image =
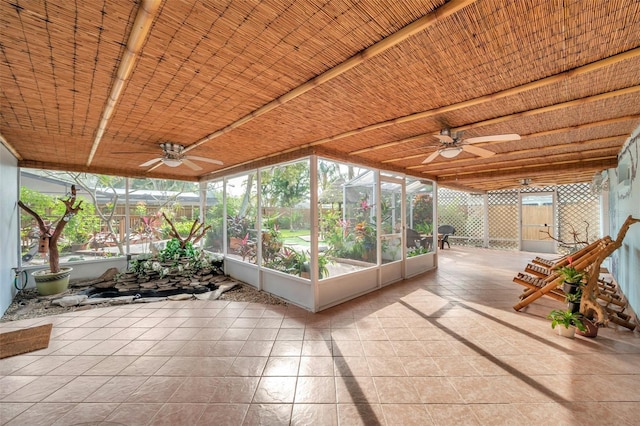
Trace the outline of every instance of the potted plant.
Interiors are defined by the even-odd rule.
[[[581,282],[586,275],[584,271],[578,270],[574,267],[572,257],[568,255],[568,264],[557,269],[557,271],[563,279],[563,288],[564,292],[568,294],[577,292]]]
[[[575,313],[579,312],[581,301],[582,295],[582,291],[581,287],[578,287],[578,291],[574,293],[565,293],[565,300],[568,306],[568,310],[569,310]]]
[[[64,228],[71,218],[81,210],[82,201],[76,202],[76,188],[74,184],[71,187],[71,193],[67,199],[61,200],[65,206],[65,212],[62,217],[47,226],[41,216],[26,205],[22,201],[18,201],[18,205],[22,209],[36,220],[39,230],[39,235],[40,243],[39,252],[43,254],[48,254],[49,264],[49,270],[43,270],[37,271],[32,274],[34,278],[38,292],[42,295],[48,295],[57,294],[65,291],[68,287],[69,279],[72,268],[70,267],[60,268],[58,241],[62,234]]]
[[[552,310],[547,317],[552,320],[552,329],[559,325],[558,334],[565,337],[573,337],[576,328],[583,332],[587,330],[582,321],[582,314],[571,312],[571,310]]]

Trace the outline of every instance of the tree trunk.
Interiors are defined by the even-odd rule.
[[[20,201],[18,201],[18,204],[23,210],[36,219],[40,232],[41,236],[49,236],[49,265],[51,273],[56,273],[60,271],[59,258],[59,249],[57,243],[61,235],[64,228],[72,216],[76,214],[81,208],[82,201],[78,202],[78,204],[74,206],[76,198],[76,189],[75,185],[72,185],[71,190],[71,194],[67,200],[61,200],[65,205],[65,213],[58,221],[52,234],[51,232],[51,228],[46,226],[40,215],[32,210]]]
[[[599,324],[606,324],[607,320],[607,315],[602,307],[597,301],[599,291],[598,284],[600,269],[602,262],[621,246],[630,226],[635,223],[640,221],[640,219],[635,219],[630,215],[625,221],[620,230],[616,239],[605,247],[599,254],[595,261],[589,266],[588,273],[588,280],[583,292],[580,311],[586,315],[592,310],[596,316],[596,322]]]

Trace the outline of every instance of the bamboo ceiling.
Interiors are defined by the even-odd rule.
[[[1,44],[0,139],[24,167],[61,169],[130,176],[193,180],[208,179],[313,153],[352,162],[434,179],[444,186],[481,191],[517,186],[522,179],[549,184],[588,182],[596,172],[616,166],[619,150],[640,122],[640,2],[633,0],[450,0],[383,0],[354,2],[350,0],[163,1],[159,0],[89,2],[4,0],[0,4]],[[441,147],[435,135],[444,127],[464,132],[464,138],[515,133],[522,136],[518,141],[473,144],[496,154],[485,158],[464,151],[451,160],[440,156],[426,165],[423,160]],[[162,155],[161,142],[184,144],[188,155],[220,160],[224,165],[195,161],[203,170],[167,166],[159,162],[144,168],[139,165]]]

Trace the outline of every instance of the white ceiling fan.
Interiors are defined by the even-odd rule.
[[[485,158],[495,155],[496,153],[485,149],[473,146],[472,144],[484,142],[503,141],[509,141],[520,140],[520,135],[516,134],[507,134],[476,137],[466,139],[462,139],[463,131],[453,132],[448,128],[443,128],[440,133],[433,136],[438,138],[442,146],[426,158],[421,164],[429,163],[439,156],[446,158],[453,158],[463,151]]]
[[[192,161],[195,161],[205,162],[218,165],[224,165],[221,161],[198,156],[188,155],[186,154],[184,146],[176,143],[161,143],[160,146],[163,151],[163,156],[155,158],[139,165],[141,167],[147,167],[160,162],[169,167],[177,167],[183,164],[192,169],[193,170],[201,170],[203,169]]]
[[[521,178],[516,182],[505,185],[495,189],[496,190],[515,189],[519,190],[523,190],[529,188],[545,188],[552,187],[557,185],[557,183],[549,181],[541,181],[535,178]]]

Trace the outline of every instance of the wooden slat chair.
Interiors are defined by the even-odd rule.
[[[513,307],[517,311],[543,296],[548,296],[560,301],[564,301],[564,292],[557,287],[562,283],[563,279],[561,275],[555,269],[545,278],[540,278],[532,277],[529,279],[523,279],[520,275],[514,278],[514,282],[528,287],[521,296],[521,301]],[[587,252],[579,253],[579,259],[572,259],[573,266],[579,271],[585,271],[597,259],[599,254],[611,243],[611,239],[607,237],[599,240],[597,245]],[[566,264],[569,263],[567,258]]]
[[[569,261],[568,259],[570,255],[574,262],[584,255],[587,254],[597,247],[603,239],[599,239],[598,239],[579,250],[569,255],[564,256],[560,258],[551,260],[538,257],[534,258],[531,263],[537,266],[551,270],[557,269],[557,268],[568,265]],[[604,239],[610,242],[610,237],[606,236]]]
[[[540,262],[535,261],[542,258],[537,257],[525,267],[524,274],[520,273],[514,278],[514,282],[529,287],[529,285],[524,283],[529,281],[525,278],[523,278],[523,275],[528,274],[529,276],[541,279],[545,279],[554,273],[557,268],[568,265],[569,261],[568,256],[565,256],[559,260],[547,261],[546,266],[542,266]],[[586,246],[582,249],[572,254],[571,253],[572,262],[577,262],[584,256],[592,252],[602,241],[609,242],[611,238],[605,237],[606,238],[597,240]]]

